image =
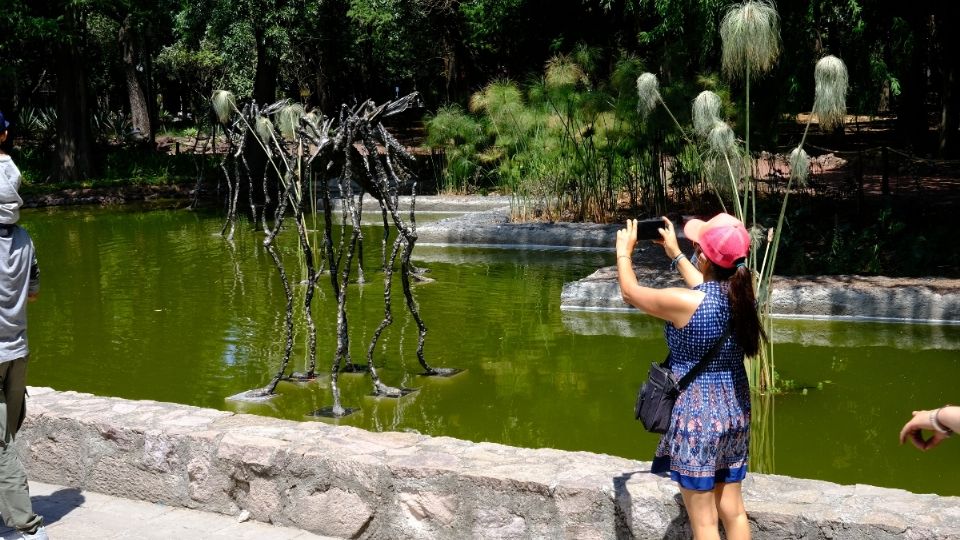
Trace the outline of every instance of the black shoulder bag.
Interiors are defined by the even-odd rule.
[[[672,410],[679,395],[694,380],[723,345],[730,334],[731,329],[728,325],[725,331],[695,366],[678,381],[672,371],[668,366],[670,355],[661,363],[652,363],[649,372],[647,381],[641,386],[637,398],[634,412],[636,419],[640,420],[647,431],[654,433],[665,433],[670,425]]]

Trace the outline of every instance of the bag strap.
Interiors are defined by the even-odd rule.
[[[682,377],[678,383],[679,390],[683,391],[692,381],[704,369],[706,365],[724,344],[731,333],[732,327],[728,324],[724,332],[695,366],[686,374]]]

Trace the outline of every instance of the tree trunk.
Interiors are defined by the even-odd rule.
[[[83,59],[77,44],[67,41],[56,46],[55,59],[57,73],[56,96],[57,126],[57,174],[61,181],[77,181],[87,178],[90,172],[91,146],[88,107],[88,94],[83,66]]]
[[[118,37],[122,51],[122,60],[129,100],[132,128],[134,132],[134,139],[138,141],[151,140],[152,136],[149,108],[138,73],[139,49],[131,16],[127,15],[121,24]]]
[[[275,195],[280,191],[280,181],[259,144],[250,141],[245,148],[245,156],[251,177],[256,186],[260,186],[261,178],[267,183],[267,189],[271,195],[270,205],[264,204],[263,189],[256,188],[250,191],[250,180],[244,175],[238,187],[240,200],[253,200],[254,206],[262,206],[260,211],[272,216],[279,198]],[[265,40],[265,28],[254,24],[254,34],[256,45],[256,72],[254,76],[253,100],[261,109],[275,101],[276,97],[278,63],[276,58],[271,56]],[[256,216],[251,215],[251,223],[256,224]],[[271,144],[268,140],[263,144]]]
[[[928,123],[925,104],[927,95],[926,54],[928,50],[929,34],[929,12],[917,12],[905,14],[912,36],[911,58],[901,79],[902,92],[898,100],[897,115],[898,130],[904,143],[920,151],[929,150]]]
[[[956,30],[956,25],[960,20],[957,7],[944,5],[940,5],[939,11],[936,15],[936,30],[940,47],[938,60],[942,82],[941,103],[938,144],[938,155],[943,158],[948,158],[957,156],[960,145],[958,130],[960,126],[960,76],[957,66],[957,56],[960,52],[960,34]]]
[[[350,45],[349,28],[341,22],[348,19],[349,2],[342,0],[328,0],[320,14],[318,24],[320,33],[318,38],[322,46],[318,47],[313,62],[315,102],[321,111],[327,114],[336,115],[340,104],[346,103],[352,91],[353,81],[344,73],[349,73],[350,69],[344,66],[345,60],[343,53]]]
[[[272,56],[265,41],[265,29],[256,25],[254,31],[256,43],[256,69],[253,88],[253,97],[256,103],[262,107],[273,103],[276,99],[278,64],[277,59]]]
[[[957,72],[957,68],[953,66],[945,76],[942,100],[938,150],[939,156],[943,158],[952,158],[958,156],[960,145],[958,130],[960,126],[960,92],[957,88],[960,76]]]

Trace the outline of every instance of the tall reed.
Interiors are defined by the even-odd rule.
[[[725,73],[732,79],[743,79],[745,86],[745,150],[748,157],[752,156],[750,141],[750,92],[752,78],[768,72],[775,64],[780,52],[779,16],[772,3],[764,0],[747,0],[740,4],[732,6],[725,15],[721,23],[720,32],[722,43],[722,66]],[[750,177],[745,177],[743,184],[743,200],[741,206],[745,214],[738,216],[749,226],[756,225],[755,185]]]
[[[780,52],[779,16],[773,4],[764,0],[747,0],[728,9],[721,23],[720,32],[722,43],[722,65],[724,73],[731,79],[743,79],[745,88],[745,123],[744,130],[746,159],[749,166],[745,174],[734,177],[737,171],[730,167],[731,182],[735,184],[740,180],[740,197],[734,192],[735,210],[737,215],[752,232],[752,237],[757,238],[756,187],[752,172],[753,162],[750,144],[750,90],[752,79],[769,71],[775,64]],[[758,393],[773,389],[773,359],[762,352],[759,358],[752,360],[751,385]],[[758,270],[761,265],[758,255],[760,246],[758,242],[754,242],[748,262],[749,267],[756,277],[760,277]],[[761,313],[765,312],[761,305]]]

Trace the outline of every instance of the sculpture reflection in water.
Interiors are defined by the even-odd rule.
[[[214,93],[213,105],[229,146],[220,165],[228,186],[227,215],[221,234],[232,241],[237,221],[237,205],[242,191],[246,191],[253,223],[260,222],[264,235],[263,245],[275,264],[286,295],[285,346],[279,369],[267,385],[233,397],[240,400],[263,399],[273,396],[280,380],[310,381],[316,378],[317,332],[312,313],[312,300],[325,263],[328,267],[331,288],[337,300],[336,346],[331,369],[332,406],[313,412],[318,416],[342,417],[355,411],[342,405],[338,381],[340,371],[369,371],[375,396],[399,397],[414,390],[383,384],[372,359],[380,335],[393,323],[391,291],[394,269],[399,261],[400,278],[407,307],[419,330],[416,356],[426,376],[447,376],[457,373],[457,369],[432,367],[425,361],[423,349],[427,331],[411,289],[411,279],[422,279],[422,273],[411,264],[411,255],[417,239],[415,213],[416,180],[412,170],[413,158],[382,125],[381,119],[405,111],[416,97],[416,93],[378,106],[369,100],[351,108],[343,106],[336,118],[305,112],[302,105],[281,101],[263,108],[250,103],[239,109],[231,93],[220,91]],[[384,318],[374,332],[368,348],[365,369],[354,365],[349,354],[349,327],[346,309],[348,286],[355,265],[358,282],[363,283],[361,215],[364,194],[369,193],[379,203],[384,231],[380,249],[384,278]],[[294,293],[275,243],[288,215],[295,222],[305,269],[304,316],[307,328],[307,372],[287,374],[293,347],[294,323]],[[312,211],[318,198],[322,202],[323,216],[322,264],[316,268],[316,246],[311,244],[305,218],[308,202]],[[399,192],[404,186],[412,190],[409,218],[406,222],[399,207]],[[334,246],[333,199],[340,200],[339,242]],[[261,151],[262,166],[248,157],[251,144]],[[254,192],[262,192],[264,202],[259,217]],[[398,232],[391,245],[389,241],[391,227]],[[271,205],[271,192],[276,192],[277,200]]]

